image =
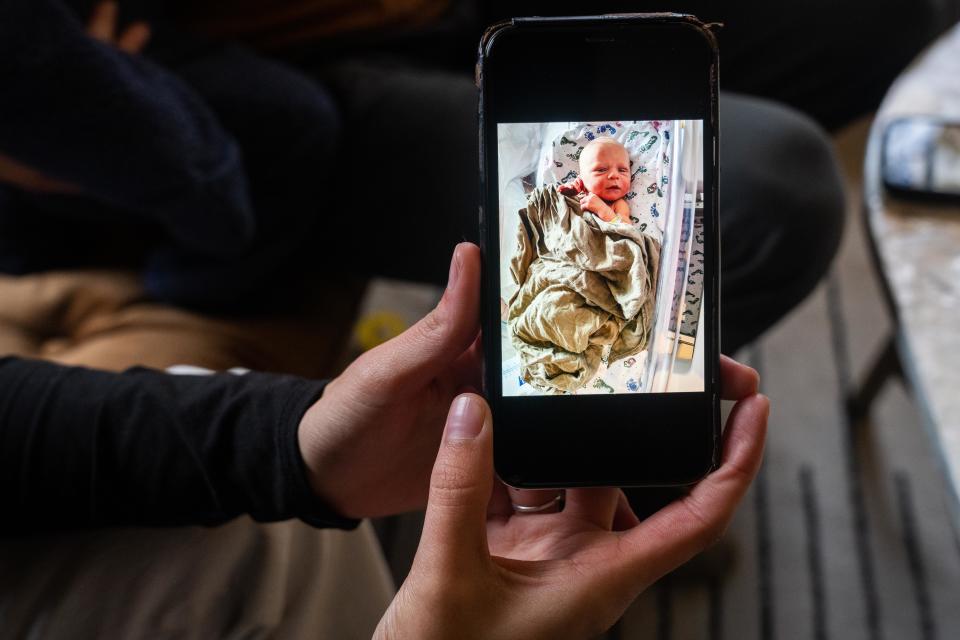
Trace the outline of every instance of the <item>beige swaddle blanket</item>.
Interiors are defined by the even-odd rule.
[[[511,340],[519,356],[523,381],[546,393],[572,392],[583,386],[598,371],[605,347],[609,346],[609,362],[637,353],[646,347],[652,321],[660,251],[660,243],[630,225],[606,223],[589,212],[582,212],[577,199],[560,194],[554,184],[536,189],[529,194],[526,208],[519,211],[521,221],[517,234],[517,245],[510,263],[511,276],[519,288],[508,302],[508,322]]]

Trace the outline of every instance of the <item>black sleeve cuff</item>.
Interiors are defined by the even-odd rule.
[[[316,496],[309,484],[306,466],[299,446],[298,431],[299,425],[306,411],[321,397],[328,380],[318,382],[304,381],[302,393],[291,393],[290,398],[285,407],[277,434],[278,440],[277,447],[280,454],[290,502],[296,516],[309,525],[320,528],[336,528],[350,530],[355,529],[361,520],[343,517],[338,514]]]

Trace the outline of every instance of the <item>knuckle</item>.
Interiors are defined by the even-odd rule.
[[[467,469],[453,461],[443,461],[436,464],[431,477],[430,490],[430,501],[439,506],[448,507],[462,504],[477,492],[479,488],[479,483]]]
[[[725,472],[737,486],[747,487],[752,482],[754,475],[751,469],[748,468],[738,462],[734,461],[727,464],[725,470]]]
[[[373,387],[379,388],[389,384],[395,376],[395,370],[388,357],[384,357],[388,350],[384,343],[366,352],[360,356],[349,366],[344,375],[352,378],[355,384],[368,384]]]
[[[431,311],[418,322],[416,326],[421,338],[429,342],[439,342],[443,341],[449,330],[445,312],[443,309],[444,301],[441,301],[440,305]]]
[[[727,523],[722,519],[710,516],[696,499],[688,497],[683,500],[684,508],[691,522],[691,528],[696,545],[702,549],[712,546],[724,533]]]

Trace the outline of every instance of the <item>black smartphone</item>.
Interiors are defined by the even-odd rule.
[[[716,466],[719,456],[719,300],[717,44],[711,29],[692,16],[677,14],[622,14],[559,18],[517,18],[489,27],[481,42],[477,70],[480,104],[481,244],[483,259],[484,390],[494,414],[495,467],[503,482],[520,488],[681,485],[696,482]]]
[[[960,122],[950,121],[930,116],[910,116],[892,120],[883,131],[881,155],[882,176],[885,188],[898,197],[934,203],[955,204],[960,203]]]

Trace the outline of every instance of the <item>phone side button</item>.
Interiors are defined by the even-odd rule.
[[[481,204],[478,208],[479,217],[478,234],[479,243],[481,247],[487,246],[487,240],[486,235],[487,231],[486,226],[486,222],[484,212],[484,208]]]

